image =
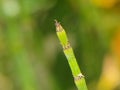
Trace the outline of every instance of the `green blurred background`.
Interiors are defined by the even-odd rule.
[[[0,0],[0,90],[77,90],[67,61],[64,55],[59,41],[56,34],[54,23],[54,18],[61,22],[62,25],[65,29],[68,35],[71,44],[74,50],[77,60],[82,72],[85,76],[87,84],[89,90],[120,90],[120,0]]]

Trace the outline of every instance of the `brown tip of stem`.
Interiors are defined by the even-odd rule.
[[[55,18],[54,22],[55,20],[55,25],[56,27],[60,26],[60,22],[58,22]]]

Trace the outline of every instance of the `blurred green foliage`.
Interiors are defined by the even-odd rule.
[[[64,56],[55,32],[54,19],[58,19],[67,31],[69,37],[73,47],[75,51],[75,54],[82,71],[85,76],[89,90],[98,90],[97,86],[104,84],[98,84],[103,81],[100,78],[103,70],[104,62],[104,58],[106,54],[111,53],[111,44],[112,40],[116,32],[120,30],[118,28],[120,24],[120,5],[119,0],[0,0],[0,90],[77,90],[73,82],[72,75],[70,70],[66,59]],[[120,83],[112,86],[111,87],[117,88],[115,90],[119,90]],[[107,86],[105,90],[113,90],[113,88],[107,89]],[[116,63],[120,62],[120,58],[117,62]]]

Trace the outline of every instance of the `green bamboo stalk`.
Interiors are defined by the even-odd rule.
[[[73,50],[71,46],[67,37],[67,35],[65,31],[62,27],[60,23],[56,21],[58,20],[55,20],[55,22],[55,23],[57,35],[61,44],[63,48],[64,53],[67,59],[72,72],[74,79],[74,81],[78,89],[79,90],[87,90],[86,82],[85,81],[84,76],[81,72],[77,63]]]

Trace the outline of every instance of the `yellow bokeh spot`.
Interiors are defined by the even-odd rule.
[[[111,46],[113,52],[116,56],[120,58],[120,28],[118,28],[118,30],[115,34],[112,41]]]
[[[118,0],[91,0],[92,4],[93,4],[98,7],[105,8],[111,8],[116,4]]]

